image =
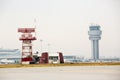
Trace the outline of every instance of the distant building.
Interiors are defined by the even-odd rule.
[[[19,49],[6,49],[0,48],[0,64],[4,64],[17,63],[21,63],[21,53]]]
[[[98,60],[95,61],[97,62],[120,62],[120,58],[101,58]],[[94,62],[94,60],[93,59],[89,59],[89,62]]]
[[[64,63],[76,63],[83,62],[84,61],[84,57],[79,56],[75,56],[74,54],[74,56],[70,55],[66,55],[65,57],[64,55]]]

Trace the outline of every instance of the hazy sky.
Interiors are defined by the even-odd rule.
[[[19,41],[20,33],[17,33],[17,29],[20,27],[34,27],[35,23],[34,22],[34,18],[36,18],[36,34],[37,40],[33,42],[34,51],[38,50],[39,52],[41,49],[41,44],[40,39],[42,39],[43,40],[42,45],[43,51],[49,51],[54,52],[58,51],[63,52],[65,56],[66,55],[70,54],[79,55],[87,57],[91,57],[91,42],[88,38],[88,33],[89,27],[92,23],[97,24],[101,26],[102,34],[100,42],[99,40],[100,46],[100,56],[113,57],[115,56],[120,57],[120,5],[120,0],[0,0],[0,47],[7,48],[16,48],[21,49],[21,41]],[[49,46],[47,45],[50,44]]]

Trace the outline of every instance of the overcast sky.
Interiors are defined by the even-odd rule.
[[[111,57],[120,57],[120,6],[120,0],[0,0],[0,47],[7,48],[12,48],[12,49],[16,48],[21,49],[21,41],[19,41],[20,33],[17,33],[17,29],[20,27],[35,27],[34,18],[36,18],[36,34],[37,40],[33,42],[34,53],[36,51],[40,51],[41,49],[41,44],[40,39],[42,39],[42,50],[45,51],[55,52],[59,51],[64,53],[64,55],[70,55],[68,54],[75,55],[79,55],[87,57],[91,57],[91,42],[88,38],[88,33],[89,27],[93,22],[93,24],[97,24],[101,26],[102,34],[100,42],[99,40],[100,50],[100,56]]]

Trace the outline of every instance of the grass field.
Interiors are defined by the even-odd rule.
[[[51,67],[64,66],[120,66],[120,62],[105,62],[103,63],[70,63],[56,64],[0,64],[0,68],[16,68],[29,67]]]

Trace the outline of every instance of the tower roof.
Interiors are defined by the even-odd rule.
[[[35,32],[35,28],[18,28],[18,32],[24,33],[28,33]]]

